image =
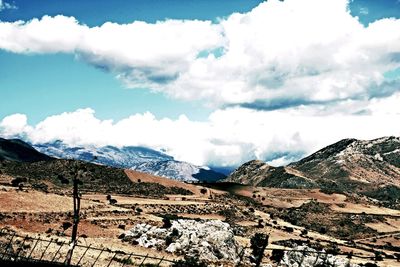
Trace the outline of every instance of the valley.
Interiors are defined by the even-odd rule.
[[[397,200],[387,196],[381,200],[370,197],[367,192],[381,188],[371,184],[367,191],[354,189],[332,191],[327,188],[286,188],[251,184],[252,177],[246,177],[247,183],[238,184],[231,180],[236,176],[235,171],[225,182],[209,183],[187,183],[133,170],[126,170],[82,161],[47,158],[43,161],[20,161],[10,157],[0,162],[0,227],[21,236],[41,237],[68,243],[70,238],[73,212],[72,201],[72,180],[77,169],[81,171],[80,179],[81,205],[78,233],[78,245],[121,252],[144,256],[127,260],[127,256],[118,256],[115,261],[111,253],[105,253],[98,260],[106,265],[110,262],[110,266],[120,266],[122,260],[127,265],[139,266],[145,255],[167,260],[161,266],[171,266],[173,261],[184,260],[184,256],[191,253],[209,266],[251,266],[251,239],[257,232],[270,236],[263,258],[263,266],[283,266],[284,262],[296,260],[296,250],[311,250],[303,259],[316,262],[322,259],[335,261],[338,266],[362,266],[367,263],[379,266],[399,266],[400,228],[400,211]],[[222,235],[208,241],[213,250],[208,250],[195,240],[196,231],[189,228],[188,241],[182,231],[180,239],[161,239],[156,233],[164,231],[166,222],[170,222],[184,232],[186,223],[199,223],[199,232],[205,223],[212,222],[225,231],[215,230]],[[140,231],[149,231],[147,236],[130,230],[142,227]],[[189,242],[195,250],[185,250],[184,242]],[[79,251],[71,263],[76,263],[83,252]],[[15,239],[20,241],[11,245],[16,250],[23,239]],[[383,187],[398,185],[394,178],[392,184],[385,183]],[[223,247],[224,242],[233,242],[231,247]],[[93,260],[98,256],[89,253],[87,257]],[[323,253],[320,259],[315,258],[316,252]],[[265,164],[254,162],[262,169]],[[20,253],[30,253],[27,248]],[[54,256],[50,253],[43,258]],[[255,166],[251,161],[247,166]],[[221,248],[220,252],[215,251],[217,247]],[[153,265],[159,261],[153,259]],[[236,251],[230,251],[234,246]],[[282,179],[289,179],[284,175]]]

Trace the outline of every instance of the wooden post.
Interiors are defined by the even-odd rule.
[[[75,173],[73,179],[73,207],[74,211],[73,220],[73,226],[72,230],[70,246],[69,250],[67,254],[66,263],[67,266],[71,264],[74,249],[76,245],[77,240],[78,226],[80,219],[80,198],[78,186],[80,181],[79,179],[81,174],[81,171],[79,170],[77,165],[75,165]]]

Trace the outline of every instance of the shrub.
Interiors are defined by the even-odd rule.
[[[277,263],[281,262],[281,259],[282,261],[284,255],[284,251],[279,249],[273,249],[272,252],[272,254],[270,258],[272,261]]]
[[[180,260],[176,262],[171,266],[173,267],[207,267],[207,264],[206,264],[198,259],[199,258],[191,257],[185,257],[185,259],[184,260]]]
[[[171,227],[172,225],[172,224],[169,218],[165,217],[162,221],[163,221],[163,225],[162,228],[167,228],[167,229]]]
[[[253,254],[252,261],[257,265],[255,266],[260,266],[264,253],[265,249],[268,244],[269,236],[263,233],[256,233],[255,235],[251,237],[250,243],[250,247],[252,251],[252,256]]]
[[[25,178],[18,178],[20,177],[16,178],[11,181],[11,185],[14,187],[17,187],[21,184],[19,183],[25,182],[28,180]]]
[[[63,222],[62,227],[64,231],[65,231],[73,225],[69,222]]]

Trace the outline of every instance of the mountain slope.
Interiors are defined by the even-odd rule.
[[[58,140],[54,142],[39,144],[34,144],[33,147],[45,154],[58,158],[83,160],[110,166],[124,168],[128,168],[136,164],[152,161],[157,161],[172,160],[173,157],[158,151],[142,147],[136,147],[132,146],[119,148],[112,146],[97,147],[93,146],[69,146]]]
[[[257,160],[253,160],[244,164],[237,169],[223,181],[250,185],[257,186],[272,187],[281,188],[316,188],[317,184],[312,180],[306,177],[301,173],[291,168],[283,167],[273,167],[261,161]]]
[[[310,178],[318,180],[340,180],[346,179],[358,183],[369,185],[384,185],[391,184],[400,186],[400,138],[396,137],[384,137],[377,139],[368,141],[352,139],[345,139],[320,150],[313,154],[297,162],[291,164],[288,166],[304,173]]]
[[[18,139],[6,139],[0,138],[0,160],[8,160],[20,162],[28,162],[45,161],[53,159],[46,155],[39,152],[33,148],[28,144]]]
[[[209,169],[206,167],[201,167],[185,162],[178,161],[166,154],[158,151],[143,147],[128,146],[119,148],[112,146],[99,147],[91,146],[72,147],[67,145],[60,141],[56,141],[51,143],[35,144],[34,147],[42,152],[57,158],[72,159],[87,161],[114,167],[131,169],[177,180],[190,182],[207,181],[214,181],[225,178],[226,176]]]
[[[391,187],[400,187],[400,138],[396,137],[385,137],[368,141],[352,139],[345,139],[324,148],[301,160],[284,167],[272,167],[260,161],[252,161],[244,164],[229,176],[225,181],[261,186],[284,188],[310,188],[315,187],[336,192],[372,192],[378,195],[384,192],[397,192]]]

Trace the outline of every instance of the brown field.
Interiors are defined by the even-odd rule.
[[[268,248],[285,248],[280,242],[286,240],[307,240],[328,246],[334,244],[343,252],[352,252],[356,255],[372,257],[371,248],[391,255],[395,253],[389,249],[378,247],[389,243],[393,246],[400,247],[399,235],[400,227],[400,211],[375,206],[370,203],[351,203],[345,195],[337,194],[330,195],[322,193],[318,190],[310,190],[258,188],[249,186],[239,186],[225,190],[207,188],[207,194],[200,193],[203,186],[189,184],[128,170],[127,174],[132,181],[138,182],[159,183],[167,187],[180,187],[190,191],[194,195],[166,195],[162,197],[143,197],[113,194],[112,198],[118,202],[112,205],[106,200],[106,194],[87,193],[82,196],[81,219],[79,226],[80,243],[100,248],[104,247],[147,255],[148,254],[169,259],[177,259],[181,256],[129,244],[121,241],[118,236],[136,224],[145,222],[154,225],[162,226],[162,215],[168,214],[186,218],[212,220],[216,219],[225,220],[244,229],[244,234],[236,237],[243,245],[249,245],[249,238],[256,232],[268,233],[270,237]],[[13,187],[2,185],[0,191],[0,228],[7,227],[12,229],[23,235],[28,234],[33,235],[44,234],[49,238],[59,238],[68,241],[71,232],[71,228],[64,231],[62,227],[63,222],[71,221],[72,199],[68,193],[63,195],[38,191],[28,188],[21,191]],[[332,214],[364,214],[379,215],[381,220],[365,223],[366,226],[377,231],[374,236],[368,236],[364,239],[356,240],[356,246],[350,246],[346,240],[309,229],[306,235],[301,234],[305,227],[295,225],[277,217],[272,218],[271,213],[278,210],[299,207],[313,199],[328,205],[332,210]],[[400,266],[395,260],[384,260],[378,266]],[[250,202],[246,202],[229,196],[228,192],[241,196],[248,197]],[[253,211],[249,212],[251,200],[257,202]],[[371,262],[371,260],[354,258],[354,262]],[[226,215],[225,210],[235,210],[235,215]],[[258,222],[262,218],[263,228],[258,228]],[[264,262],[270,262],[266,256]],[[138,213],[137,208],[143,210]],[[290,227],[294,231],[287,231]],[[272,253],[267,250],[266,255]]]

